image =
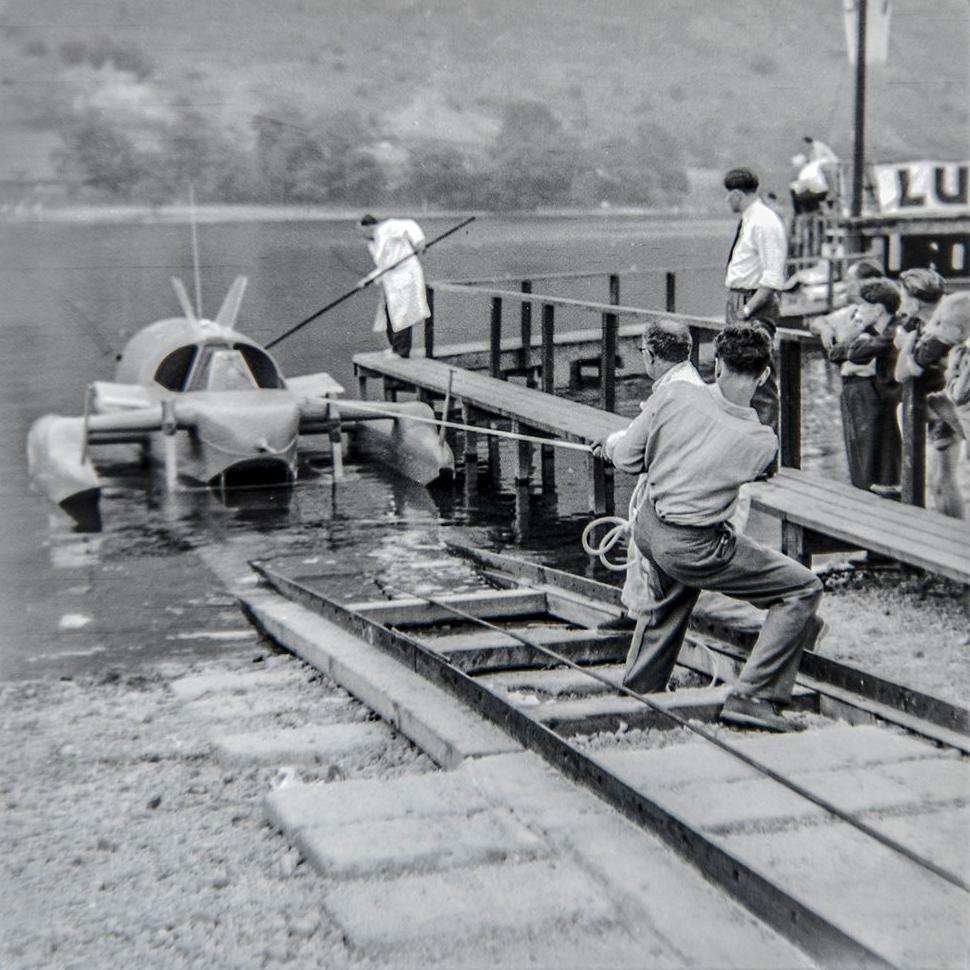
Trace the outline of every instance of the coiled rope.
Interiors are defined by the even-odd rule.
[[[582,548],[588,555],[596,557],[607,570],[615,572],[627,572],[631,569],[639,570],[641,557],[632,539],[633,526],[639,506],[646,497],[646,478],[641,475],[631,496],[629,506],[629,518],[613,515],[599,517],[587,524],[581,535]],[[695,641],[707,655],[712,673],[708,688],[715,686],[719,682],[729,683],[729,679],[723,675],[720,669],[721,658],[702,641]],[[619,544],[625,542],[628,552],[622,560],[611,560],[608,554]],[[624,602],[631,614],[641,614],[649,610],[649,605],[636,603],[631,606]],[[608,527],[598,542],[592,540],[593,535],[600,527]]]

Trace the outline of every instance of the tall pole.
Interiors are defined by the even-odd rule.
[[[855,89],[854,145],[852,183],[851,214],[853,218],[861,216],[863,205],[863,182],[865,155],[865,109],[867,0],[856,0],[857,12],[856,72]]]

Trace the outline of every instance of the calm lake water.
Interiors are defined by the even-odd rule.
[[[459,487],[428,491],[371,468],[350,466],[344,483],[333,484],[327,465],[308,456],[304,477],[290,497],[255,492],[228,508],[203,491],[184,492],[167,499],[152,490],[141,470],[120,461],[106,469],[108,484],[102,499],[103,530],[83,535],[28,486],[24,443],[30,423],[43,413],[79,414],[89,381],[113,378],[113,355],[139,327],[179,312],[169,278],[179,275],[194,294],[189,226],[40,223],[0,224],[4,350],[0,383],[3,517],[0,529],[0,680],[129,668],[145,660],[209,655],[253,636],[224,589],[224,579],[243,574],[245,559],[295,555],[312,571],[331,574],[333,595],[347,599],[378,595],[381,589],[430,592],[472,581],[472,571],[444,548],[447,540],[519,549],[574,568],[591,570],[577,543],[587,516],[581,461],[571,451],[557,455],[557,495],[516,502],[508,475],[486,495],[468,498]],[[678,271],[678,310],[713,315],[721,310],[721,265],[732,227],[730,219],[676,224],[642,217],[592,216],[583,218],[482,218],[429,252],[424,261],[430,280],[595,270],[604,276],[594,281],[547,284],[544,292],[605,300],[607,272],[624,274],[622,302],[635,305],[662,306],[665,268]],[[346,291],[371,267],[363,242],[348,221],[206,223],[199,226],[203,311],[212,317],[237,273],[250,278],[238,328],[265,342]],[[273,349],[286,375],[326,370],[356,396],[351,363],[353,353],[383,347],[383,337],[371,332],[376,294],[367,290]],[[436,305],[438,343],[484,337],[488,324],[488,301],[469,306],[449,297]],[[816,452],[832,454],[830,419],[808,409],[806,435],[829,439]],[[421,222],[429,239],[459,220],[429,217]],[[621,409],[632,414],[640,391],[633,382]],[[591,317],[559,318],[564,328],[589,325]]]

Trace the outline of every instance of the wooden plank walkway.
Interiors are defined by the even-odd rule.
[[[773,479],[754,486],[751,506],[781,519],[783,526],[783,548],[786,553],[804,562],[810,562],[812,551],[818,551],[817,533],[838,540],[851,546],[870,550],[964,583],[970,583],[970,522],[953,519],[919,507],[890,501],[845,484],[798,470],[783,468]]]
[[[819,537],[837,541],[844,548],[869,550],[963,583],[970,583],[970,522],[949,518],[916,506],[897,503],[838,482],[786,466],[770,481],[753,485],[752,506],[781,520],[784,552],[808,564],[814,552],[832,550]],[[478,372],[457,368],[436,359],[390,357],[374,352],[355,355],[354,364],[359,378],[389,379],[394,387],[407,386],[424,395],[443,398],[451,381],[451,400],[462,405],[466,423],[509,420],[513,431],[545,434],[570,441],[592,444],[607,434],[628,426],[629,418]],[[589,454],[586,459],[589,476],[591,510],[599,515],[609,507],[603,463]],[[531,448],[520,445],[518,480],[528,480],[531,464]]]
[[[416,389],[443,397],[449,385],[449,376],[453,375],[451,393],[453,401],[464,403],[479,411],[570,441],[591,444],[607,434],[627,426],[630,420],[619,415],[511,382],[491,377],[481,372],[457,368],[437,359],[387,357],[382,352],[356,354],[353,359],[356,372],[413,385]]]

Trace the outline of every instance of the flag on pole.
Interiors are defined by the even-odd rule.
[[[866,65],[885,65],[888,60],[889,30],[892,0],[866,0]],[[858,12],[860,0],[843,0],[844,23],[850,64],[855,66],[858,40]]]

